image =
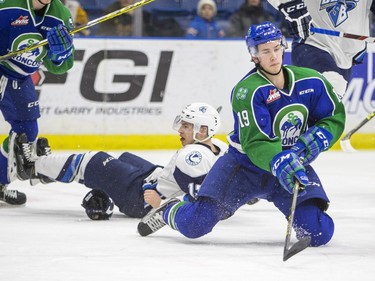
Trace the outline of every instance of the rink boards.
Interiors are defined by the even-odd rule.
[[[243,40],[200,40],[116,39],[76,38],[75,66],[65,75],[52,75],[42,69],[34,74],[33,78],[40,95],[39,100],[42,117],[39,122],[41,135],[48,136],[54,149],[164,149],[175,148],[179,146],[178,138],[172,128],[172,122],[183,106],[189,103],[198,101],[207,102],[216,107],[221,106],[222,127],[218,134],[220,138],[225,139],[225,135],[232,130],[232,119],[229,96],[232,88],[253,66]],[[347,112],[346,132],[354,127],[370,112],[375,110],[374,79],[374,47],[370,45],[364,64],[356,67],[344,101]],[[375,121],[367,124],[354,136],[352,141],[354,147],[375,149]],[[0,134],[4,136],[10,127],[5,123],[1,125]],[[290,62],[289,50],[286,54],[286,63]]]

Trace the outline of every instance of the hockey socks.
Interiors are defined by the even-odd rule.
[[[173,229],[178,231],[177,224],[175,223],[175,219],[177,212],[183,205],[188,204],[188,202],[184,201],[179,202],[179,203],[168,206],[164,212],[163,213],[163,218],[166,223]]]

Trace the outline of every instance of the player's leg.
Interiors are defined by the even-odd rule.
[[[31,78],[28,78],[24,80],[13,80],[3,75],[1,78],[1,90],[0,109],[5,119],[11,126],[11,131],[17,133],[26,133],[30,140],[35,140],[38,132],[37,120],[40,116],[39,106],[37,100],[37,96]],[[10,169],[13,165],[13,163],[9,163],[8,159],[9,147],[9,139],[7,138],[1,147],[0,158],[0,183],[2,186],[2,193],[4,201],[11,204],[22,204],[26,202],[26,194],[13,190],[6,189],[7,184],[13,181],[15,173],[9,173]]]
[[[92,157],[92,158],[82,170],[84,180],[84,184],[88,187],[101,190],[107,193],[112,199],[121,212],[128,216],[140,218],[147,214],[150,211],[151,207],[144,207],[144,199],[142,186],[145,178],[155,170],[157,166],[140,157],[130,153],[123,153],[118,159],[104,152],[99,152]]]
[[[39,106],[37,96],[31,77],[21,80],[13,80],[9,78],[6,78],[6,83],[2,84],[2,98],[0,102],[0,108],[5,120],[11,125],[11,134],[14,133],[18,135],[25,134],[27,137],[28,143],[23,145],[21,149],[31,150],[33,146],[32,145],[36,140],[38,133],[38,129],[37,120],[40,116]],[[7,165],[1,165],[0,170],[0,179],[2,184],[8,176],[8,167],[13,163],[7,163]],[[9,149],[4,143],[0,158],[0,163],[8,162],[7,160]],[[8,178],[6,181],[11,182],[14,178]],[[0,79],[4,79],[5,75]]]
[[[331,239],[334,233],[334,224],[333,220],[325,211],[321,209],[321,205],[320,202],[313,199],[310,199],[299,204],[296,209],[294,219],[294,228],[296,232],[297,239],[300,239],[307,235],[311,236],[311,246],[315,247],[327,244]]]
[[[230,213],[218,203],[210,198],[203,197],[199,197],[197,201],[193,203],[187,202],[181,202],[167,208],[163,214],[164,221],[173,229],[178,231],[186,237],[189,238],[198,238],[211,232],[215,225],[220,221],[229,217]]]
[[[304,191],[297,199],[297,204],[293,224],[293,228],[295,229],[298,239],[308,236],[311,236],[311,246],[320,246],[328,243],[331,239],[334,233],[334,223],[331,217],[326,212],[329,200],[317,175],[311,166],[307,166],[306,169],[307,176],[309,177],[310,185],[306,186]],[[269,198],[275,205],[285,216],[286,219],[289,215],[292,198],[291,194],[287,193],[281,187],[276,189],[275,193]]]
[[[198,200],[192,203],[188,202],[173,202],[166,206],[162,206],[155,212],[153,217],[143,219],[138,226],[138,230],[142,236],[148,235],[158,230],[166,223],[173,229],[177,230],[185,236],[189,238],[198,238],[212,231],[213,227],[221,220],[228,218],[240,207],[245,204],[250,200],[265,192],[271,185],[262,182],[262,173],[246,169],[240,165],[237,159],[230,152],[218,159],[206,177],[198,193]]]

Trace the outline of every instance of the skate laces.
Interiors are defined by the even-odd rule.
[[[30,143],[22,143],[22,150],[24,158],[29,162],[33,162],[32,155],[32,145],[31,147]]]
[[[4,198],[8,197],[9,198],[17,199],[17,191],[15,190],[10,190],[6,189],[2,192],[4,192]]]
[[[52,154],[52,150],[51,150],[50,146],[46,146],[45,148],[44,146],[44,155],[47,156]]]
[[[152,216],[149,219],[146,223],[154,233],[156,231],[158,230],[164,226],[166,225],[162,217],[162,212],[157,212],[159,213],[156,213]]]

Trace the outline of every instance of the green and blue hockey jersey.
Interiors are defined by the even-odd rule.
[[[36,14],[32,5],[32,0],[0,0],[0,55],[5,55],[10,52],[18,50],[39,42],[46,38],[48,30],[60,24],[64,24],[69,29],[73,28],[73,24],[69,10],[58,0],[53,0],[45,9],[41,15]],[[52,73],[59,74],[64,73],[72,67],[74,59],[73,56],[59,65],[54,64],[47,56],[48,45],[45,45],[29,52],[18,55],[10,59],[0,62],[0,69],[8,75],[15,78],[19,78],[33,74],[44,62],[45,67]]]
[[[331,84],[318,72],[311,69],[293,66],[284,66],[284,71],[288,77],[288,86],[284,89],[279,89],[255,68],[237,84],[232,91],[231,97],[234,119],[234,131],[228,138],[230,144],[240,152],[240,161],[246,165],[254,166],[270,172],[269,163],[274,156],[283,150],[292,147],[297,141],[300,135],[313,126],[319,126],[329,131],[333,136],[331,146],[338,140],[343,132],[345,123],[345,108],[335,93]]]

